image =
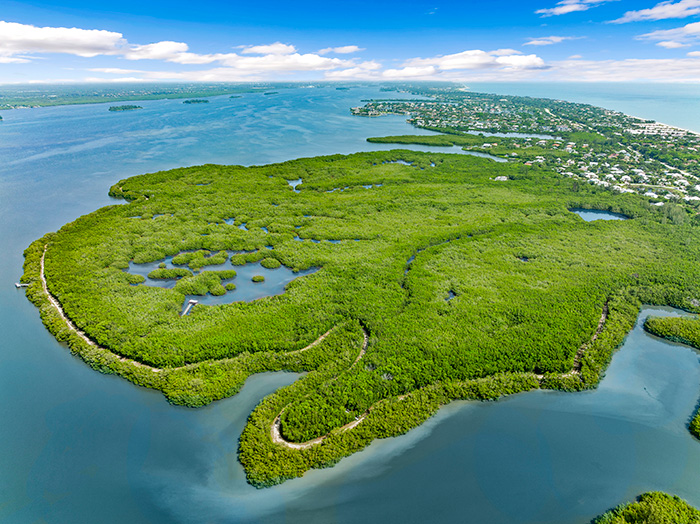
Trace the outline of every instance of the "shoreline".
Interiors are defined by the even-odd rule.
[[[302,348],[280,353],[273,351],[257,353],[243,353],[232,357],[215,360],[207,360],[170,368],[158,368],[117,354],[98,344],[77,327],[66,314],[57,298],[49,292],[45,272],[45,255],[48,247],[47,236],[34,242],[28,249],[35,247],[37,256],[34,262],[30,253],[25,252],[25,277],[32,263],[36,264],[35,268],[38,275],[30,280],[25,287],[27,298],[39,308],[42,322],[57,341],[67,343],[71,352],[95,370],[109,374],[115,374],[137,385],[160,391],[171,404],[193,407],[200,407],[215,401],[235,396],[249,376],[257,373],[271,371],[307,371],[313,367],[300,366],[298,356],[318,346],[340,326],[336,325]],[[173,391],[168,383],[172,376],[196,381],[196,374],[201,370],[212,366],[227,372],[231,387],[225,394],[201,398],[189,396],[188,392]],[[39,283],[40,294],[35,294],[35,287]],[[53,319],[48,315],[57,315]]]

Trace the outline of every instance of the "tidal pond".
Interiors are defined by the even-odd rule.
[[[569,211],[580,216],[584,221],[589,222],[597,220],[627,220],[631,218],[622,214],[621,214],[608,211],[591,209],[573,208],[568,210]]]
[[[229,257],[225,263],[217,265],[203,266],[202,272],[211,271],[236,270],[236,277],[222,281],[223,286],[230,282],[236,284],[236,289],[219,296],[215,296],[209,293],[205,295],[187,295],[184,302],[185,306],[191,299],[197,300],[199,304],[210,305],[217,305],[243,301],[248,302],[265,297],[283,294],[287,284],[297,278],[317,272],[319,268],[312,268],[295,272],[291,269],[283,265],[274,269],[269,269],[262,266],[260,262],[250,263],[239,266],[233,265],[230,260],[230,255],[237,252],[228,251]],[[147,277],[150,272],[159,268],[159,264],[164,263],[166,269],[188,267],[172,265],[173,256],[150,263],[138,264],[131,262],[127,271],[132,274],[142,275],[146,280],[142,285],[172,289],[177,284],[177,279],[154,279]],[[252,276],[261,275],[265,277],[265,281],[257,283],[252,282]]]

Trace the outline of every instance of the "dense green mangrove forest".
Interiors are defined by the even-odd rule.
[[[696,312],[700,303],[700,222],[693,208],[671,203],[659,208],[638,194],[620,194],[568,178],[541,164],[505,163],[458,155],[397,150],[311,158],[254,167],[206,165],[136,176],[116,183],[109,193],[128,202],[99,209],[32,243],[25,252],[26,295],[39,307],[46,327],[93,368],[161,391],[171,403],[196,407],[236,394],[250,374],[274,370],[308,371],[301,379],[265,398],[251,415],[239,443],[239,457],[252,484],[265,487],[300,475],[310,468],[329,466],[378,438],[399,435],[420,424],[453,399],[489,399],[542,387],[574,391],[596,386],[612,354],[636,320],[641,303],[669,305]],[[195,304],[187,315],[180,315],[188,295],[238,293],[236,272],[221,267],[228,260],[239,266],[262,261],[265,268],[319,269],[290,282],[282,295],[218,305]],[[167,260],[177,267],[155,269],[149,278],[176,281],[173,287],[146,286],[143,276],[128,272],[132,264]],[[571,208],[606,210],[626,215],[630,220],[584,222]],[[698,342],[697,331],[680,325],[653,328],[664,336]],[[287,182],[301,180],[295,191]]]
[[[620,506],[593,520],[592,524],[700,524],[700,512],[678,497],[659,492],[648,492],[639,496],[637,502]]]

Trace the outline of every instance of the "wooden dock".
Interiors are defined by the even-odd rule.
[[[194,299],[190,299],[185,309],[181,314],[180,316],[184,316],[188,314],[190,310],[193,306],[198,304],[198,301]]]

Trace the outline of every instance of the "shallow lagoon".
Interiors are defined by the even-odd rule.
[[[318,154],[394,148],[365,143],[365,136],[417,134],[400,116],[368,120],[350,117],[347,110],[362,98],[382,98],[378,89],[358,88],[347,92],[319,89],[280,91],[277,96],[245,95],[226,106],[223,101],[187,107],[179,101],[145,101],[144,110],[110,115],[106,105],[62,107],[4,112],[0,130],[0,150],[5,160],[0,167],[0,221],[7,254],[0,261],[0,395],[0,417],[7,422],[0,431],[0,520],[3,524],[99,522],[104,523],[280,523],[428,522],[585,524],[595,515],[648,489],[672,491],[700,507],[700,445],[684,428],[700,394],[700,366],[697,352],[650,337],[638,326],[615,357],[599,390],[577,394],[537,391],[490,403],[453,402],[422,426],[399,438],[378,441],[330,469],[309,472],[305,477],[265,491],[248,487],[236,457],[237,439],[251,410],[263,396],[299,377],[288,373],[254,375],[237,396],[197,410],[168,406],[161,394],[136,387],[117,377],[101,375],[74,357],[42,327],[37,310],[12,283],[21,276],[22,250],[37,237],[105,204],[122,204],[107,197],[107,188],[120,178],[151,171],[208,162],[254,164]],[[662,99],[674,92],[664,86]]]
[[[223,264],[206,266],[202,268],[202,272],[209,271],[236,270],[236,277],[222,281],[224,285],[230,282],[236,284],[236,289],[220,296],[215,296],[209,293],[205,295],[186,295],[184,305],[191,299],[197,300],[199,304],[210,305],[226,304],[241,301],[251,301],[265,297],[277,295],[284,293],[286,285],[297,278],[316,272],[320,268],[312,268],[295,272],[291,269],[283,265],[274,269],[265,268],[258,262],[237,266],[231,263],[230,255],[237,252],[228,251],[229,259]],[[148,277],[149,273],[158,268],[160,263],[164,263],[167,269],[187,267],[172,265],[173,256],[164,259],[150,263],[140,264],[130,263],[127,272],[134,274],[142,275],[146,280],[142,285],[165,288],[173,288],[178,280],[175,279],[153,279]],[[265,278],[264,282],[252,282],[252,276],[260,275]]]
[[[584,221],[589,222],[597,220],[627,220],[631,218],[622,214],[621,214],[608,211],[591,209],[571,208],[569,211],[581,217]]]

